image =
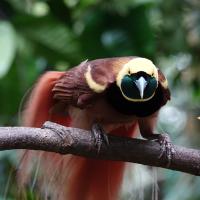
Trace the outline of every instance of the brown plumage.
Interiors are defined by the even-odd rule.
[[[98,83],[102,85],[106,85],[106,88],[116,81],[116,76],[119,71],[123,66],[126,63],[134,57],[121,57],[123,58],[118,57],[120,58],[115,58],[99,59],[91,61],[84,61],[84,62],[68,71],[58,80],[53,89],[54,95],[54,99],[59,99],[57,100],[65,101],[66,104],[73,105],[80,107],[82,107],[87,106],[88,102],[89,102],[94,98],[103,94],[100,94],[100,95],[91,89],[89,87],[86,81],[84,74],[86,73],[88,65],[89,66],[91,66],[91,74],[94,80]]]
[[[124,64],[125,64],[136,57],[116,57],[118,58],[113,58],[99,59],[88,62],[86,61],[66,72],[57,81],[53,89],[54,99],[60,103],[64,103],[66,105],[73,105],[77,107],[83,108],[87,106],[98,98],[103,97],[107,91],[112,85],[116,83],[116,78],[119,72],[122,68]],[[163,93],[163,99],[161,99],[161,106],[165,104],[170,98],[170,93],[168,87],[164,85],[167,80],[166,79],[162,72],[158,68],[158,77],[159,85]],[[105,90],[98,93],[93,90],[89,87],[85,78],[85,74],[89,65],[91,68],[91,75],[94,80],[99,84],[105,86]]]
[[[54,121],[64,125],[86,129],[91,129],[93,123],[99,123],[104,129],[107,132],[118,135],[131,136],[135,135],[138,125],[143,136],[148,137],[153,134],[153,130],[155,125],[158,110],[170,99],[170,94],[165,77],[149,60],[136,57],[118,57],[116,58],[109,58],[90,61],[86,61],[66,72],[52,72],[42,76],[35,88],[27,105],[27,109],[24,113],[24,125],[40,127],[46,120]],[[52,153],[42,153],[41,162],[42,178],[39,183],[44,183],[44,180],[52,180],[51,176],[55,177],[53,187],[55,189],[53,193],[53,199],[86,200],[116,200],[119,196],[119,191],[125,165],[124,162],[100,161],[72,156],[63,156]],[[121,77],[129,77],[125,81],[141,75],[150,80],[154,80],[155,91],[153,90],[152,94],[144,93],[149,98],[133,99],[128,96],[124,96],[123,89],[120,84],[124,84]],[[29,153],[29,159],[33,159],[31,153]],[[147,84],[145,81],[145,87],[149,87]],[[55,175],[55,171],[60,172]],[[140,79],[144,82],[144,78]],[[134,95],[134,92],[129,94]]]

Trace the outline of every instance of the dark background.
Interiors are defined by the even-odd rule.
[[[168,132],[175,144],[198,148],[200,144],[200,122],[197,118],[200,114],[200,12],[200,2],[196,0],[128,0],[119,1],[114,0],[9,0],[0,0],[0,122],[0,126],[19,125],[21,112],[20,105],[25,94],[33,85],[38,76],[48,70],[65,70],[78,64],[82,61],[105,57],[135,55],[152,59],[156,64],[167,76],[172,93],[172,100],[161,110],[157,131],[162,132]],[[158,169],[159,189],[159,198],[165,200],[200,200],[199,178],[182,173],[162,169]],[[0,152],[0,199],[16,199],[17,190],[15,180],[15,172],[18,166],[18,161],[15,150]],[[153,174],[149,167],[137,165],[134,170],[130,170],[128,176],[135,179],[128,184],[124,183],[122,199],[141,199],[144,195],[146,200],[150,198]],[[35,199],[35,193],[29,194],[29,199]],[[144,194],[139,192],[144,189]]]

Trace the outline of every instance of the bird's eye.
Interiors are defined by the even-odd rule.
[[[131,75],[131,73],[129,69],[128,71],[128,75]]]

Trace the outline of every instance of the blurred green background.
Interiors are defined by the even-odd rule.
[[[200,12],[200,0],[126,0],[120,1],[112,0],[7,0],[0,0],[0,7],[0,126],[19,125],[20,103],[27,90],[31,88],[38,76],[48,70],[65,70],[78,64],[82,61],[105,57],[135,55],[152,59],[162,70],[168,78],[172,94],[172,100],[161,110],[157,130],[161,132],[168,132],[175,144],[196,148],[200,147],[200,122],[197,118],[200,114]],[[200,200],[200,178],[171,170],[158,169],[159,199],[166,200]],[[0,199],[16,199],[17,188],[14,179],[18,161],[15,150],[0,152]],[[133,177],[134,182],[124,183],[122,199],[150,199],[149,192],[152,186],[153,172],[146,166],[137,165],[134,175],[130,170],[128,176]],[[140,190],[145,193],[137,192]]]

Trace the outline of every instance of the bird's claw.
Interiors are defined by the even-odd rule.
[[[61,139],[65,139],[65,133],[66,135],[65,131],[59,128],[59,130],[54,127],[51,123],[47,122],[45,122],[42,126],[41,128],[44,129],[48,129],[56,133]]]
[[[160,159],[162,156],[166,156],[167,160],[167,166],[170,166],[172,159],[173,155],[175,152],[175,150],[172,143],[171,142],[170,138],[168,134],[158,134],[158,136],[157,140],[159,143],[161,147],[161,152],[159,156]]]
[[[109,143],[109,141],[107,135],[103,129],[100,125],[95,123],[95,124],[92,125],[92,130],[91,128],[92,135],[95,145],[97,147],[97,151],[99,154],[100,150],[100,149],[103,143],[105,143],[107,146]]]

